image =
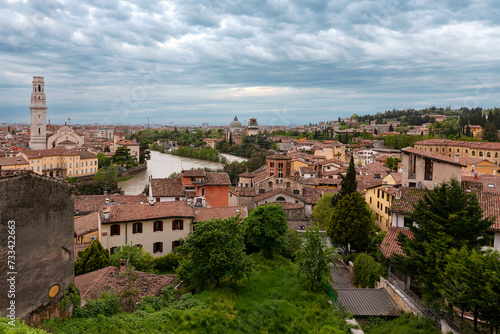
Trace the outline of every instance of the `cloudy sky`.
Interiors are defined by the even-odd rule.
[[[386,0],[338,0],[334,1],[302,0],[135,1],[96,0],[92,1],[46,0],[0,0],[0,122],[28,122],[32,76],[45,76],[49,120],[60,125],[70,116],[72,124],[138,124],[142,123],[177,124],[228,124],[236,114],[242,122],[254,116],[262,124],[282,125],[315,123],[358,114],[372,114],[395,108],[453,107],[500,107],[500,4],[493,0],[422,0],[408,1]]]

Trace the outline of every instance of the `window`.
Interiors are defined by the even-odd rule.
[[[289,182],[286,183],[286,188],[289,189],[290,189],[291,185],[291,183]]]
[[[300,191],[298,190],[293,190],[293,194],[300,195]]]
[[[265,193],[265,189],[259,189],[259,193],[261,194]]]
[[[475,156],[475,151],[472,151],[472,156]]]
[[[111,225],[110,231],[110,235],[112,236],[116,235],[120,235],[120,225],[118,224],[113,224],[115,225]]]
[[[183,220],[173,220],[172,223],[172,230],[183,230]]]
[[[487,158],[491,157],[491,153],[489,152],[488,151],[486,156],[489,157]]]
[[[425,172],[424,179],[427,180],[432,180],[433,164],[432,160],[429,159],[425,159]]]
[[[280,169],[283,168],[283,163],[279,163],[278,166]]]
[[[268,182],[268,187],[271,188],[273,187],[273,183],[271,182],[272,181]]]
[[[283,177],[283,172],[278,172],[278,177],[281,178]]]
[[[163,242],[157,242],[153,243],[153,253],[159,253],[163,252]]]
[[[138,233],[142,233],[142,223],[134,223],[133,226],[133,231],[131,231],[135,234]]]
[[[113,255],[116,251],[117,247],[111,247],[110,250],[110,255]]]
[[[372,202],[372,198],[370,196],[370,205]]]
[[[284,202],[287,200],[285,198],[280,196],[281,197],[276,198],[276,201],[280,201]]]
[[[180,241],[178,240],[174,241],[172,241],[172,250],[173,250],[177,247],[181,245]]]
[[[274,168],[274,162],[270,162],[270,167],[273,168]]]
[[[410,168],[408,178],[415,179],[416,177],[416,155],[412,154],[410,154],[409,157],[409,164]]]
[[[154,221],[153,228],[153,230],[154,232],[159,231],[163,231],[163,221]]]
[[[481,150],[479,153],[480,158],[481,157],[483,156],[483,152]]]
[[[413,225],[411,219],[410,221],[409,217],[404,217],[404,225],[405,227],[409,227]]]

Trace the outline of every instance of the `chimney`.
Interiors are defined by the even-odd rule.
[[[124,272],[126,268],[126,264],[127,260],[125,259],[120,259],[120,272]]]
[[[107,209],[106,211],[103,211],[103,220],[105,221],[109,221],[110,217],[110,213]]]
[[[474,180],[478,180],[478,177],[476,173],[474,173]]]
[[[455,153],[455,162],[458,163],[460,162],[460,154],[459,153]]]

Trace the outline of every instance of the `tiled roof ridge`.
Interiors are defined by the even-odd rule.
[[[104,270],[103,270],[102,274],[100,274],[96,280],[95,279],[93,283],[81,297],[82,298],[84,298],[87,294],[87,293],[91,291],[94,286],[96,286],[108,271],[112,268],[117,268],[113,266],[109,266],[103,269],[106,269]]]

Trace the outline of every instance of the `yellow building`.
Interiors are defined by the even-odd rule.
[[[27,160],[21,157],[9,157],[5,158],[0,158],[0,170],[5,170],[20,169],[25,170],[29,169],[29,165]]]
[[[93,212],[93,213],[79,217],[75,217],[74,222],[74,242],[82,244],[83,243],[89,243],[95,240],[99,241],[98,226],[99,225],[98,218],[98,212]]]
[[[429,140],[419,141],[414,144],[415,148],[422,150],[426,152],[441,154],[452,158],[459,157],[459,158],[468,157],[487,159],[498,166],[500,163],[500,143],[489,142],[462,141],[458,140],[428,139]]]
[[[96,173],[98,169],[98,161],[97,156],[85,150],[72,150],[61,148],[56,149],[38,150],[31,150],[18,153],[18,157],[23,158],[27,161],[31,170],[38,174],[59,177],[74,177],[92,175]]]
[[[365,199],[371,210],[376,214],[376,218],[375,222],[383,231],[387,231],[389,226],[391,226],[392,219],[390,210],[391,206],[396,194],[397,189],[391,186],[385,185],[380,185],[366,189]]]
[[[468,166],[465,169],[477,172],[494,175],[497,175],[499,168],[496,164],[491,161],[487,159],[473,158],[464,158],[460,160],[463,162]]]

